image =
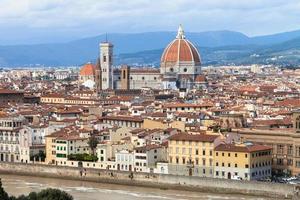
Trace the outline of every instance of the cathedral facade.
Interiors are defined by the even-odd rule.
[[[180,89],[182,88],[191,89],[195,87],[201,73],[201,62],[200,55],[196,47],[188,40],[186,38],[182,27],[180,26],[176,37],[165,49],[161,57],[161,62],[160,69],[152,68],[132,68],[126,65],[116,68],[113,67],[113,46],[111,43],[107,42],[100,43],[100,55],[94,70],[93,80],[95,81],[95,87],[98,91],[110,89],[122,89],[126,90],[133,89],[140,89],[146,87],[156,89]]]

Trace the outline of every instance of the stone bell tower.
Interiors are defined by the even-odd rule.
[[[104,42],[100,43],[100,63],[102,72],[101,73],[101,79],[102,77],[101,84],[102,90],[111,89],[113,89],[113,46],[111,43],[107,42]]]

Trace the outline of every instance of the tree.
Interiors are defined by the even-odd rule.
[[[51,188],[43,190],[36,195],[37,199],[29,199],[32,200],[73,200],[73,197],[67,193],[58,189],[54,189]]]
[[[58,189],[53,189],[51,188],[45,189],[37,193],[35,192],[31,192],[28,196],[22,195],[18,197],[11,196],[9,197],[6,191],[3,189],[1,179],[0,180],[0,200],[73,200],[73,197],[67,193]]]
[[[91,136],[89,139],[88,144],[92,151],[92,154],[95,155],[95,150],[97,146],[98,142],[97,138],[95,136]]]
[[[0,178],[0,199],[3,200],[9,200],[9,196],[8,195],[5,191],[2,186],[2,182]]]

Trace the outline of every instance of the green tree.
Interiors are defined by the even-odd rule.
[[[36,200],[73,200],[73,197],[67,193],[58,189],[54,189],[51,188],[43,190],[37,194],[37,198]],[[29,199],[31,200],[35,200],[36,199]]]
[[[45,189],[37,193],[35,192],[31,192],[28,196],[22,195],[18,197],[10,196],[10,198],[6,191],[3,189],[1,179],[0,180],[0,200],[73,200],[73,197],[67,193],[58,189],[53,189],[51,188]]]
[[[2,186],[2,182],[0,177],[0,199],[3,200],[9,200],[9,196],[8,195],[5,191]]]
[[[88,144],[92,151],[92,154],[95,155],[95,150],[97,146],[98,142],[97,138],[95,136],[91,136],[89,139]]]

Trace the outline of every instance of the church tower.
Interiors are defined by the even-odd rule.
[[[101,90],[102,89],[101,85],[102,81],[101,70],[100,58],[97,59],[97,60],[95,72],[95,77],[96,91],[99,93]]]
[[[107,42],[102,42],[104,43],[100,43],[100,63],[102,72],[101,75],[102,81],[101,79],[101,84],[102,90],[111,89],[113,89],[113,65],[112,67],[113,61],[113,46],[111,43]]]

